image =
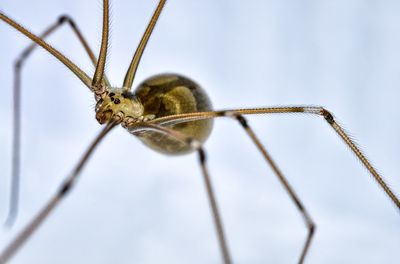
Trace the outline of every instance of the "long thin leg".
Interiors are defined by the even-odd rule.
[[[13,139],[12,162],[12,169],[11,176],[12,174],[11,189],[9,210],[5,225],[10,226],[14,223],[18,210],[20,170],[20,149],[21,121],[20,117],[21,107],[21,73],[23,65],[37,45],[36,43],[32,43],[26,48],[25,48],[14,64],[14,71],[13,118]],[[72,18],[66,15],[63,15],[53,24],[48,27],[38,38],[44,39],[59,28],[64,24],[67,23],[71,28],[83,46],[93,64],[96,65],[97,61],[92,51],[77,25]],[[110,85],[105,75],[104,78],[105,85]]]
[[[16,22],[12,19],[5,15],[4,13],[0,12],[0,19],[8,24],[12,27],[20,32],[46,50],[61,62],[73,72],[88,88],[92,90],[91,84],[92,82],[91,78],[75,64],[66,57],[61,53],[39,37],[32,33]]]
[[[21,64],[16,62],[14,69],[14,77],[13,110],[13,133],[12,144],[11,185],[9,206],[9,210],[8,215],[6,219],[5,226],[11,226],[14,222],[18,211],[19,195],[20,169],[20,149],[21,127],[21,118],[20,120],[21,112],[21,108],[20,104],[21,100],[20,93],[20,84]]]
[[[183,134],[168,128],[153,124],[141,123],[139,124],[133,124],[132,126],[128,127],[128,131],[135,135],[135,132],[144,130],[149,131],[153,131],[164,134],[168,135],[186,144],[198,152],[199,160],[201,167],[211,208],[212,210],[214,222],[216,229],[219,243],[224,263],[228,264],[232,263],[224,232],[220,213],[218,209],[216,198],[214,193],[211,181],[206,164],[206,154],[204,150],[199,142],[193,139],[188,137]]]
[[[133,82],[141,57],[149,39],[156,24],[164,6],[166,2],[166,0],[160,0],[156,9],[147,27],[145,32],[142,37],[140,42],[136,50],[124,79],[123,88],[129,90],[131,89]]]
[[[257,137],[254,132],[248,124],[247,120],[241,115],[234,115],[233,117],[237,119],[240,124],[244,129],[263,156],[274,172],[296,206],[302,215],[304,219],[306,225],[308,229],[308,234],[298,263],[303,263],[306,255],[307,255],[312,238],[315,231],[316,226],[310,215],[294,190],[291,186],[286,178],[275,162]]]
[[[109,30],[109,0],[103,0],[103,23],[102,36],[101,45],[95,72],[92,81],[92,88],[96,95],[97,95],[96,100],[97,101],[99,96],[103,94],[106,88],[103,84],[103,79],[104,71],[106,60],[108,46]]]
[[[280,114],[287,113],[310,114],[322,116],[326,121],[335,131],[363,164],[400,211],[400,201],[373,166],[353,141],[336,121],[331,113],[323,107],[315,106],[288,106],[286,107],[271,107],[247,109],[236,109],[216,111],[191,113],[185,114],[173,115],[159,118],[149,121],[150,123],[167,125],[168,124],[174,124],[206,119],[230,115],[239,115],[262,114]]]
[[[95,139],[86,151],[74,169],[71,173],[62,184],[59,190],[33,219],[14,239],[5,249],[0,255],[0,264],[5,264],[27,240],[32,234],[43,222],[47,217],[59,203],[69,192],[73,188],[80,173],[95,149],[101,141],[115,125],[115,123],[110,123],[105,126],[101,132]]]

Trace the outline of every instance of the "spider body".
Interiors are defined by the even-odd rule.
[[[101,125],[109,122],[114,119],[121,121],[124,127],[128,127],[134,123],[146,121],[156,118],[179,114],[192,113],[212,110],[211,102],[204,90],[196,83],[190,79],[181,75],[175,74],[160,74],[149,78],[141,83],[134,93],[124,88],[107,88],[105,92],[99,97],[95,108],[96,114],[96,118]],[[195,151],[188,144],[180,141],[168,135],[157,133],[150,131],[141,131],[139,132],[132,132],[146,145],[156,151],[166,154],[179,155],[189,153]],[[178,132],[203,144],[211,132],[213,123],[212,119],[207,119],[192,122],[170,125],[169,128]]]
[[[210,100],[204,90],[197,84],[193,81],[183,76],[175,74],[161,74],[149,78],[140,84],[135,92],[136,95],[142,103],[144,108],[144,115],[157,118],[171,115],[189,113],[208,111],[212,111],[212,106]],[[195,150],[187,145],[167,135],[151,132],[146,132],[137,134],[143,143],[154,150],[167,154],[172,154],[176,155],[189,153]],[[213,122],[211,118],[197,121],[172,125],[168,127],[202,143],[207,139],[211,131]]]
[[[45,49],[73,72],[94,95],[96,100],[96,119],[101,124],[105,124],[103,129],[88,147],[77,164],[42,208],[35,214],[33,218],[0,252],[0,264],[7,263],[47,218],[48,216],[72,190],[86,164],[103,138],[115,127],[120,124],[152,149],[165,154],[177,155],[197,151],[201,172],[205,185],[213,218],[221,256],[224,263],[229,264],[241,260],[239,247],[234,240],[248,244],[258,252],[271,252],[264,242],[255,244],[262,246],[262,250],[251,246],[251,243],[230,232],[227,236],[234,248],[232,258],[229,249],[229,241],[225,238],[224,227],[212,186],[213,170],[208,171],[206,153],[202,143],[206,140],[211,131],[214,118],[228,118],[240,125],[253,145],[263,157],[303,218],[305,227],[308,231],[297,263],[304,263],[314,236],[317,224],[300,198],[280,168],[256,134],[245,116],[262,114],[266,116],[296,113],[294,117],[307,115],[317,117],[328,125],[359,160],[399,210],[400,201],[353,141],[337,122],[335,118],[321,105],[294,105],[250,108],[225,109],[213,111],[209,99],[201,87],[188,78],[175,74],[165,74],[157,75],[146,80],[132,93],[131,89],[140,59],[166,0],[160,0],[156,9],[137,48],[127,71],[122,88],[112,88],[104,71],[107,55],[109,24],[109,0],[103,0],[103,25],[101,46],[98,56],[91,50],[77,24],[68,16],[62,16],[39,35],[34,34],[0,11],[0,20],[21,32],[34,42],[21,53],[18,62],[25,60],[37,44]],[[96,67],[95,73],[91,76],[56,49],[46,42],[47,37],[62,24],[69,25],[85,50],[91,61]],[[17,63],[15,67],[14,98],[14,129],[12,175],[10,206],[7,222],[13,222],[16,216],[18,201],[20,133],[20,84],[22,63]],[[245,40],[245,52],[236,52],[232,58],[240,58],[240,54],[247,54],[254,43],[247,36],[235,33],[235,35]],[[130,173],[142,174],[142,168],[151,166],[140,166],[140,160],[127,156],[130,160],[121,164],[137,164]],[[239,84],[239,78],[235,78],[235,86],[251,91],[258,88],[253,84],[248,87]],[[257,235],[268,229],[269,222],[265,222],[260,229],[255,225]],[[188,253],[190,261],[197,259],[201,263],[210,263],[198,259],[192,252]],[[246,225],[246,230],[259,220],[258,215]],[[223,186],[229,186],[233,177],[229,173]],[[143,251],[140,244],[137,249],[133,255],[139,255]],[[295,171],[292,179],[303,176],[301,172]],[[242,191],[252,194],[254,190],[249,191],[240,183]],[[260,196],[254,194],[252,201],[261,201]],[[255,260],[253,251],[245,260]],[[318,252],[323,252],[317,248],[312,255],[314,261]],[[152,162],[152,167],[163,168],[159,163]],[[233,87],[225,80],[220,86]],[[128,172],[127,167],[118,164],[115,165]],[[165,219],[155,217],[157,225]],[[242,79],[246,76],[242,71],[245,67],[240,67]],[[292,233],[289,239],[285,238],[285,244],[292,240]],[[193,221],[187,221],[190,225],[198,227]],[[142,156],[141,151],[136,151],[137,156]],[[242,64],[235,60],[234,66]],[[244,177],[253,182],[255,178]],[[179,255],[188,251],[179,250]],[[227,130],[224,135],[230,134],[231,130]],[[174,260],[178,254],[172,253]],[[162,256],[164,262],[172,262],[167,260]],[[284,209],[279,202],[279,209]],[[147,209],[152,205],[145,204]],[[392,246],[396,243],[386,243]],[[155,247],[152,241],[151,248]]]

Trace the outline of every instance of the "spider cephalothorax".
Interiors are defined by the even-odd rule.
[[[137,97],[130,92],[122,88],[113,88],[108,90],[96,104],[96,118],[101,125],[108,122],[112,119],[116,119],[122,122],[126,122],[130,120],[134,121],[143,119],[144,108],[140,101],[137,98]]]

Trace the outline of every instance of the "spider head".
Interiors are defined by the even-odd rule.
[[[134,94],[124,89],[118,88],[113,88],[106,92],[104,96],[97,102],[95,110],[96,112],[96,118],[99,123],[102,124],[106,123],[113,119],[122,122],[126,118],[131,118],[134,120],[139,119],[143,116],[144,108],[142,104]]]

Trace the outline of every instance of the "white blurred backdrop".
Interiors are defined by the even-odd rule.
[[[356,140],[396,193],[400,195],[400,109],[400,2],[395,0],[365,1],[307,1],[171,0],[167,4],[142,59],[135,83],[160,72],[177,72],[193,78],[207,90],[216,109],[296,104],[322,105],[331,111]],[[196,156],[167,157],[148,149],[122,128],[117,128],[106,138],[84,170],[78,185],[10,263],[220,263],[221,259],[208,203]],[[249,117],[250,123],[269,150],[303,201],[318,226],[306,263],[397,263],[400,256],[400,213],[360,163],[322,118],[298,115]],[[216,120],[213,133],[205,145],[210,169],[234,263],[297,263],[307,232],[301,216],[259,153],[234,120]],[[94,99],[85,86],[58,61],[39,48],[23,68],[22,171],[20,214],[12,230],[0,229],[0,249],[33,217],[56,190],[100,129],[94,117]],[[100,0],[38,1],[1,0],[0,9],[34,32],[39,33],[62,14],[69,14],[74,18],[96,52],[100,45],[102,5]],[[0,26],[0,119],[0,220],[6,219],[10,180],[13,62],[30,41],[2,22]],[[136,0],[132,1],[112,1],[112,31],[107,73],[114,86],[120,86],[128,65],[157,1]],[[76,38],[66,25],[47,40],[90,74],[94,71],[90,62]]]

